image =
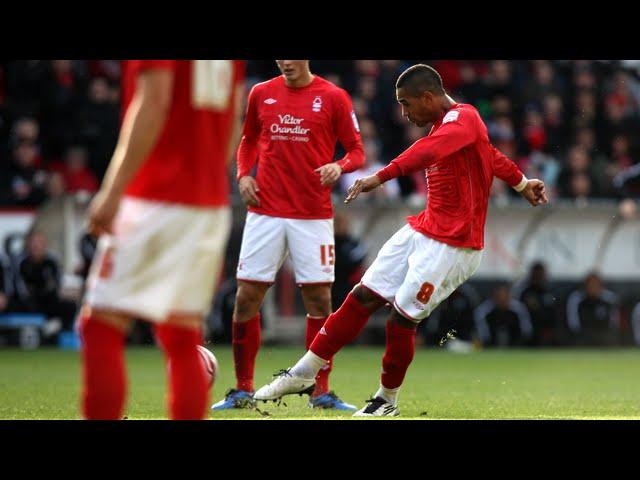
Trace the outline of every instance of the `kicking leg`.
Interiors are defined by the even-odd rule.
[[[342,347],[354,341],[358,336],[366,324],[372,313],[384,305],[386,301],[380,298],[363,285],[358,284],[353,290],[339,309],[330,315],[310,346],[309,351],[289,370],[278,376],[274,381],[258,390],[254,396],[255,400],[275,400],[287,394],[304,392],[314,385],[317,374]]]

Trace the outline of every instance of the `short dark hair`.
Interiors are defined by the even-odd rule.
[[[398,78],[396,85],[396,89],[403,88],[412,96],[419,96],[426,91],[439,95],[444,95],[445,93],[441,76],[434,68],[424,64],[416,64],[406,69]]]

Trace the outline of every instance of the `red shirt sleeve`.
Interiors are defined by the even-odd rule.
[[[251,91],[249,95],[246,115],[243,127],[242,137],[237,154],[237,180],[249,174],[256,163],[258,155],[258,142],[260,131],[257,108],[255,86]]]
[[[393,178],[410,174],[417,171],[424,170],[437,161],[447,157],[473,143],[477,137],[477,127],[470,113],[463,110],[451,111],[444,117],[442,126],[432,134],[419,140],[401,154],[386,167],[376,173],[383,183]],[[446,117],[454,112],[458,115],[452,115],[451,120]]]
[[[494,175],[507,183],[512,187],[517,186],[522,180],[523,174],[516,164],[503,154],[496,148],[492,145],[490,145],[492,170]]]
[[[357,121],[352,105],[352,101],[346,91],[340,89],[340,95],[336,97],[333,119],[334,128],[341,144],[347,152],[345,156],[337,162],[342,168],[343,173],[348,173],[357,170],[363,166],[365,162],[365,155]]]

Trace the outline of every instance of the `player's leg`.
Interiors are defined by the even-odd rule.
[[[204,343],[203,332],[204,314],[208,311],[222,267],[231,222],[230,211],[226,208],[220,208],[207,212],[186,210],[180,217],[180,223],[176,224],[178,232],[186,229],[188,223],[190,233],[180,235],[184,244],[180,255],[173,255],[181,260],[176,268],[175,275],[179,282],[171,293],[171,301],[170,310],[163,321],[155,324],[154,332],[167,360],[168,392],[167,396],[170,419],[201,419],[205,417],[209,398],[209,382],[197,348]]]
[[[324,284],[314,285],[309,284],[301,286],[301,293],[304,305],[307,312],[306,321],[305,344],[305,349],[308,349],[311,343],[326,321],[328,316],[331,312],[331,295],[330,284]],[[316,386],[314,391],[312,397],[325,394],[329,392],[329,374],[332,368],[332,359],[328,359],[328,363],[319,373],[316,379]]]
[[[240,392],[254,392],[253,382],[255,362],[261,343],[261,321],[260,310],[266,293],[270,286],[270,283],[257,283],[239,280],[234,308],[232,324],[232,342],[236,380],[236,389]]]
[[[365,407],[356,412],[355,416],[395,416],[399,414],[397,404],[399,391],[414,355],[416,330],[419,323],[428,317],[433,310],[471,276],[479,266],[481,255],[479,251],[455,248],[427,238],[416,232],[416,237],[408,260],[409,267],[405,280],[399,288],[394,301],[394,309],[387,320],[386,329],[386,347],[382,362],[382,370],[379,389]]]
[[[124,352],[126,336],[132,321],[124,315],[107,310],[93,309],[85,304],[80,313],[77,327],[81,342],[82,374],[81,401],[81,414],[83,418],[90,420],[117,420],[122,418],[125,404],[127,384]]]
[[[203,344],[203,315],[196,313],[177,313],[173,312],[165,322],[154,324],[154,332],[157,340],[165,355],[167,368],[168,382],[168,392],[167,399],[169,418],[173,420],[199,420],[205,418],[209,399],[209,380],[196,347]]]
[[[305,285],[301,286],[302,297],[307,312],[306,323],[305,348],[308,350],[311,344],[331,313],[331,284],[321,284],[319,285]],[[332,370],[333,362],[333,357],[331,357],[318,373],[315,378],[316,382],[314,390],[309,399],[309,406],[316,408],[335,409],[352,411],[357,410],[355,406],[345,402],[334,392],[329,388],[329,377]]]
[[[418,323],[404,317],[394,309],[390,314],[386,323],[386,347],[382,362],[382,371],[379,389],[369,401],[367,405],[354,414],[354,416],[396,416],[400,413],[397,404],[398,394],[409,366],[412,362],[415,350],[415,339]]]
[[[236,380],[236,387],[228,391],[225,398],[212,406],[213,411],[233,408],[245,408],[253,405],[253,382],[255,362],[261,343],[261,323],[260,310],[267,290],[274,283],[276,274],[286,257],[287,251],[284,219],[249,212],[246,219],[239,258],[237,272],[238,287],[235,300],[232,324],[232,342]]]
[[[352,290],[338,310],[331,314],[311,344],[307,352],[287,373],[277,377],[274,381],[258,390],[254,396],[258,400],[272,400],[291,393],[298,393],[313,384],[316,376],[322,367],[343,347],[356,339],[366,324],[372,313],[392,300],[396,291],[403,281],[408,267],[407,259],[413,232],[409,226],[405,226],[387,241],[372,264],[364,275],[361,282]]]

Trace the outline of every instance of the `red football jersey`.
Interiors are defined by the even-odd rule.
[[[256,181],[259,188],[260,207],[249,207],[249,211],[279,217],[303,219],[324,219],[333,217],[330,186],[324,187],[320,184],[320,176],[313,170],[333,161],[336,143],[338,139],[347,153],[339,162],[345,173],[356,170],[364,164],[364,153],[357,121],[348,92],[316,75],[310,85],[300,88],[287,87],[283,75],[256,85],[250,92],[242,139],[238,153],[238,179],[249,174],[257,161]]]
[[[480,249],[484,248],[484,230],[491,187],[494,175],[503,180],[513,187],[518,185],[523,179],[523,175],[517,166],[490,143],[486,127],[476,109],[469,104],[456,104],[433,125],[429,135],[416,142],[377,174],[383,182],[395,177],[412,173],[421,170],[426,170],[428,193],[426,210],[416,216],[408,217],[408,222],[415,230],[444,243],[458,247]]]
[[[244,62],[233,60],[133,60],[124,62],[123,81],[123,112],[128,107],[135,92],[137,78],[140,72],[151,69],[169,69],[175,72],[171,104],[165,125],[154,147],[126,189],[126,195],[164,202],[210,207],[228,205],[229,192],[227,162],[233,125],[236,86],[244,80]]]

